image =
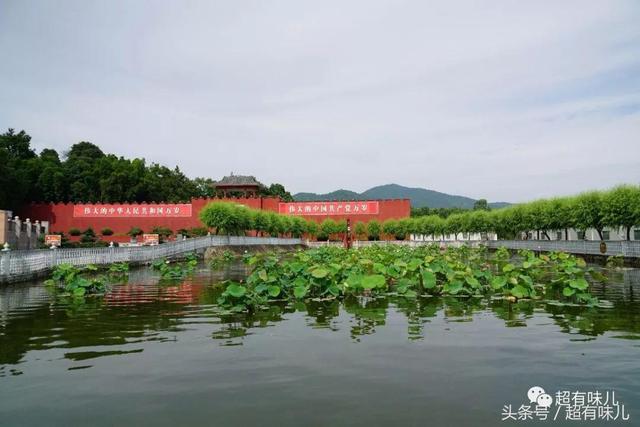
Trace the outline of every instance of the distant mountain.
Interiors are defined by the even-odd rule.
[[[412,207],[449,208],[453,207],[468,208],[472,208],[476,200],[468,197],[456,195],[452,195],[422,188],[412,188],[394,184],[388,184],[386,185],[377,186],[360,193],[342,189],[325,194],[307,193],[298,193],[293,196],[296,201],[331,200],[354,200],[377,199],[400,199],[407,198],[411,200]],[[502,202],[488,203],[493,208],[507,207],[510,203]]]
[[[325,200],[362,200],[361,194],[352,191],[340,189],[326,194],[307,193],[303,192],[302,193],[298,193],[293,196],[296,201],[302,201]]]

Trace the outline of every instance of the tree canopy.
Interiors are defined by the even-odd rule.
[[[189,178],[177,167],[172,169],[156,163],[149,164],[142,158],[129,159],[106,153],[92,142],[82,141],[72,145],[66,153],[60,154],[55,150],[46,147],[38,155],[31,146],[31,137],[24,131],[16,132],[11,129],[0,135],[0,209],[19,210],[25,203],[34,202],[114,203],[119,202],[178,202],[200,197],[211,197],[215,195],[211,178]],[[271,195],[279,196],[285,200],[293,200],[282,184],[273,184],[265,190]]]

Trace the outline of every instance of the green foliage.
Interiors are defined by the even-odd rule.
[[[80,238],[81,243],[92,243],[96,242],[97,238],[97,237],[94,231],[91,227],[88,227],[82,234],[81,240]]]
[[[74,236],[80,236],[82,233],[80,229],[76,228],[71,228],[69,231],[69,235]]]
[[[630,241],[630,236],[631,228],[636,225],[640,225],[640,186],[623,185],[619,186],[604,194],[602,206],[603,212],[603,223],[614,228],[623,227],[626,231],[626,239]]]
[[[169,228],[161,226],[156,226],[151,229],[151,233],[160,235],[159,236],[160,243],[161,242],[163,242],[169,237],[173,234],[173,231]]]
[[[115,263],[110,265],[107,271],[108,275],[111,277],[124,277],[128,275],[129,271],[129,264],[125,262],[121,262],[123,263]]]
[[[101,276],[94,277],[97,270],[96,265],[89,265],[83,268],[79,268],[69,264],[59,264],[53,271],[50,279],[45,281],[46,286],[66,296],[71,296],[75,298],[79,298],[89,294],[101,294],[105,292],[107,288],[107,282],[105,278]]]
[[[294,201],[293,197],[285,188],[282,184],[276,183],[272,183],[268,188],[264,188],[260,193],[264,196],[278,197],[282,200],[286,202],[292,202]]]
[[[109,236],[113,235],[113,230],[110,228],[106,227],[101,230],[101,234],[104,236]]]
[[[355,223],[353,230],[354,236],[358,239],[365,239],[368,237],[367,230],[367,226],[368,225],[363,222],[359,221]]]
[[[319,227],[318,240],[328,240],[330,237],[332,235],[339,232],[339,226],[334,220],[329,218],[324,220]]]
[[[491,209],[490,208],[486,199],[479,199],[474,203],[473,210],[481,210],[488,211]]]
[[[173,263],[166,259],[161,259],[154,261],[151,265],[152,269],[159,271],[162,279],[168,281],[179,281],[184,279],[193,273],[197,264],[197,256],[193,253],[186,253],[182,261]]]
[[[594,281],[603,281],[603,277],[586,268],[583,260],[567,254],[536,255],[529,251],[521,251],[515,259],[505,250],[497,250],[492,257],[488,257],[485,250],[466,247],[441,251],[437,245],[412,248],[400,246],[375,246],[351,250],[334,247],[324,247],[283,256],[275,253],[261,253],[244,257],[251,270],[245,282],[225,291],[220,301],[226,308],[256,310],[273,300],[327,299],[342,298],[352,295],[397,295],[408,298],[415,298],[421,295],[447,295],[465,297],[494,294],[512,300],[549,297],[576,303],[595,303],[588,290],[587,275]]]
[[[380,235],[382,231],[382,228],[380,224],[377,220],[372,220],[367,223],[367,225],[368,239],[371,240],[376,241],[380,239]]]
[[[196,237],[205,236],[207,235],[209,231],[206,227],[191,227],[193,228],[186,229],[182,228],[177,230],[177,233],[187,237]]]
[[[620,268],[624,266],[624,257],[621,255],[615,255],[617,256],[612,256],[608,257],[606,263],[606,267],[611,268]]]
[[[227,202],[213,202],[208,204],[200,211],[199,216],[201,222],[210,228],[214,228],[217,234],[238,235],[242,234],[251,228],[251,214],[249,208],[238,204]]]
[[[421,207],[419,211],[412,210],[413,220],[389,220],[382,226],[386,234],[400,238],[406,233],[419,234],[436,237],[454,233],[457,239],[460,233],[484,233],[493,231],[503,238],[519,238],[520,234],[533,231],[543,239],[550,239],[549,231],[560,231],[572,228],[583,231],[589,228],[596,229],[602,240],[602,231],[606,226],[626,229],[626,240],[630,240],[631,228],[640,224],[640,185],[621,185],[609,191],[590,191],[571,197],[543,199],[499,209],[488,211],[481,207],[473,211],[463,210],[448,213],[445,219],[437,215],[424,215],[436,211]]]
[[[211,258],[210,263],[211,268],[218,269],[226,265],[228,265],[235,261],[238,257],[234,252],[228,249],[224,249],[223,253]]]
[[[143,234],[143,230],[140,228],[135,226],[131,228],[127,233],[130,237],[134,238]]]
[[[307,220],[306,223],[306,232],[310,237],[314,237],[318,235],[320,228],[318,223],[312,220]]]
[[[38,156],[30,146],[31,137],[22,131],[16,133],[12,128],[0,136],[0,206],[17,211],[29,201],[92,203],[141,202],[177,202],[212,195],[212,189],[208,184],[211,180],[197,178],[191,181],[177,167],[172,169],[156,164],[147,165],[144,159],[127,159],[110,154],[106,154],[94,144],[84,141],[73,145],[62,162],[56,150],[44,149]]]
[[[459,213],[463,213],[467,211],[467,209],[455,207],[449,208],[440,208],[418,207],[411,207],[411,217],[433,216],[437,216],[444,219],[453,214]]]
[[[169,228],[161,226],[157,226],[152,228],[151,233],[156,234],[163,238],[167,238],[173,234],[173,231]]]

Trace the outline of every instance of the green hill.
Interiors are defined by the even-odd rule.
[[[448,208],[453,207],[468,208],[472,208],[476,200],[468,197],[448,194],[422,188],[412,188],[394,184],[389,184],[385,185],[377,186],[360,193],[342,189],[325,194],[307,193],[298,193],[293,196],[296,201],[331,200],[353,200],[376,199],[402,199],[406,198],[410,199],[412,207]],[[503,207],[510,204],[502,201],[488,204],[493,208]]]

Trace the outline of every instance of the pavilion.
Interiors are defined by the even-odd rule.
[[[256,180],[257,179],[253,176],[234,175],[232,172],[230,175],[224,177],[219,181],[213,183],[212,186],[215,190],[216,194],[222,197],[232,197],[240,195],[243,197],[259,197],[261,190],[265,188],[263,184]]]

